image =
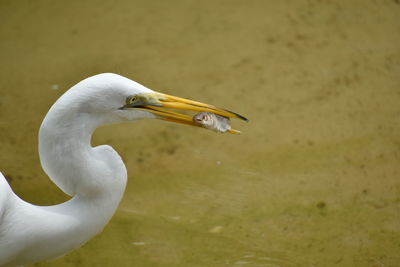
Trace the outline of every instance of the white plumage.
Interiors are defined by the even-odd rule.
[[[111,218],[118,206],[123,195],[127,180],[127,171],[121,157],[108,145],[92,147],[90,142],[92,134],[96,128],[102,125],[146,118],[156,118],[189,124],[192,117],[164,109],[163,105],[179,109],[213,111],[222,115],[235,117],[239,115],[212,106],[155,92],[131,80],[115,74],[100,74],[81,81],[59,98],[49,111],[40,127],[39,138],[39,153],[42,167],[53,182],[72,198],[64,203],[52,206],[36,206],[22,200],[13,192],[3,175],[0,174],[0,265],[19,265],[32,263],[57,257],[79,247],[102,230]],[[136,103],[132,100],[141,95],[152,96],[151,103],[144,103],[142,99]]]

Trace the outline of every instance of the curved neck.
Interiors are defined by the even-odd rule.
[[[82,245],[93,236],[101,231],[111,218],[117,208],[125,190],[127,175],[126,169],[119,155],[109,146],[92,147],[90,143],[91,135],[97,127],[104,124],[104,120],[94,118],[89,114],[70,114],[50,111],[41,125],[39,136],[39,151],[42,167],[52,180],[66,193],[74,197],[70,200],[59,205],[49,206],[35,206],[19,199],[16,195],[12,194],[9,199],[10,211],[3,219],[3,223],[12,222],[13,227],[0,241],[0,265],[4,263],[25,264],[59,256]],[[18,236],[27,229],[29,229],[29,237],[25,237],[17,241],[14,236]],[[16,214],[27,218],[23,220],[15,219]],[[2,259],[1,251],[7,251],[6,258]],[[13,240],[13,244],[7,243],[2,240]]]
[[[110,122],[100,117],[85,113],[71,112],[67,113],[63,112],[53,112],[51,109],[45,118],[41,126],[39,133],[39,153],[42,166],[44,170],[52,181],[62,190],[67,194],[71,196],[78,194],[86,195],[97,194],[106,194],[110,191],[116,190],[123,194],[127,177],[120,177],[126,170],[124,165],[118,154],[111,148],[102,146],[93,148],[90,143],[92,134],[96,128]]]
[[[57,186],[66,193],[72,196],[80,196],[79,199],[91,202],[95,202],[110,213],[111,217],[120,201],[125,189],[127,178],[127,172],[124,164],[118,153],[108,146],[104,146],[92,147],[90,143],[92,134],[97,127],[106,123],[103,119],[91,115],[86,113],[62,112],[55,112],[51,109],[45,118],[41,126],[39,133],[39,154],[43,169]]]
[[[61,112],[54,112],[51,110],[42,123],[39,134],[39,151],[41,163],[43,168],[51,180],[66,193],[74,197],[68,205],[67,212],[73,213],[73,216],[81,216],[85,217],[88,213],[96,220],[103,224],[107,223],[115,211],[123,195],[126,186],[127,178],[127,172],[124,164],[118,153],[108,146],[104,146],[92,147],[90,143],[92,134],[97,127],[106,123],[103,119],[85,113],[73,114]],[[73,211],[75,206],[78,212]]]

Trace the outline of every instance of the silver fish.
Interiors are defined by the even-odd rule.
[[[193,122],[205,128],[215,131],[215,132],[224,133],[228,131],[231,131],[230,120],[229,118],[222,116],[209,112],[200,112],[193,116]]]

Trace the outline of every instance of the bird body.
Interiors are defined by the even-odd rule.
[[[189,124],[191,119],[177,113],[162,109],[163,105],[172,105],[176,102],[178,108],[182,105],[193,105],[193,101],[178,98],[155,92],[133,81],[121,76],[107,73],[98,75],[85,79],[73,87],[60,97],[50,109],[39,130],[39,154],[43,169],[57,186],[73,198],[61,204],[50,206],[36,206],[22,200],[13,192],[3,175],[0,175],[0,266],[12,266],[32,263],[61,256],[80,246],[102,230],[115,212],[123,196],[127,180],[127,170],[121,158],[114,149],[106,145],[91,147],[91,137],[96,128],[103,125],[146,118],[156,118]],[[151,95],[152,100],[147,103],[133,101],[132,99],[144,95]],[[226,113],[234,118],[235,114],[208,105],[208,109],[215,108],[216,112]]]
[[[90,143],[91,135],[98,126],[105,124],[120,121],[117,116],[100,116],[89,107],[84,107],[88,100],[93,94],[84,89],[89,88],[93,90],[97,90],[96,94],[102,94],[101,90],[95,86],[100,83],[101,79],[93,79],[77,85],[61,97],[52,107],[42,123],[39,133],[39,152],[42,166],[52,180],[66,193],[74,197],[68,201],[59,205],[49,206],[36,206],[22,200],[12,192],[4,177],[0,178],[4,186],[0,187],[0,195],[5,198],[1,200],[2,208],[0,226],[0,265],[5,263],[18,265],[56,257],[66,253],[80,246],[103,229],[114,213],[123,195],[127,179],[127,171],[121,158],[111,147],[105,145],[92,147]],[[125,82],[125,78],[118,76],[117,81]],[[115,80],[110,86],[118,87]],[[103,79],[111,75],[103,75]]]
[[[14,194],[10,192],[9,197],[2,214],[0,253],[0,259],[2,264],[6,263],[12,266],[17,265],[36,262],[57,257],[62,255],[80,246],[96,234],[101,231],[114,212],[118,204],[120,199],[107,199],[99,197],[95,199],[86,198],[80,195],[76,195],[70,200],[62,204],[51,206],[35,206],[20,199]]]

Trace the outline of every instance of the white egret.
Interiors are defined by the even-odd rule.
[[[26,202],[19,198],[12,190],[3,175],[0,172],[0,265],[10,266],[28,264],[60,256],[82,245],[104,228],[116,210],[124,193],[127,179],[127,171],[123,162],[117,152],[107,145],[92,147],[90,142],[92,134],[96,128],[102,125],[146,118],[154,118],[192,125],[200,126],[192,121],[192,117],[169,109],[179,109],[200,112],[211,112],[226,117],[246,119],[238,114],[206,104],[160,93],[151,90],[127,78],[114,74],[99,74],[79,82],[58,99],[49,111],[40,127],[39,136],[39,153],[42,166],[52,181],[64,192],[72,197],[69,201],[53,206],[37,206]]]

